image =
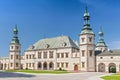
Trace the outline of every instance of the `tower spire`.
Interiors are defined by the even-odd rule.
[[[97,50],[102,50],[103,51],[107,49],[107,47],[104,41],[104,34],[102,30],[102,27],[100,27],[100,31],[98,32],[99,38],[99,39],[96,46],[97,48]]]
[[[18,33],[17,25],[16,24],[14,30],[13,28],[13,33],[14,35],[12,39],[11,43],[15,43],[19,44]]]
[[[84,16],[83,14],[84,24],[82,30],[80,34],[94,34],[91,27],[90,26],[89,19],[90,21],[90,16],[88,11],[88,7],[86,5],[85,9]]]

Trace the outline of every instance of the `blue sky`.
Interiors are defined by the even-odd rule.
[[[22,49],[22,53],[20,54],[23,54],[24,50],[37,41],[42,38],[53,37],[63,35],[67,35],[71,37],[72,39],[77,40],[79,41],[79,37],[78,35],[80,32],[83,26],[83,15],[85,8],[86,4],[88,7],[88,9],[90,13],[91,18],[90,22],[93,30],[96,35],[95,38],[95,42],[97,42],[98,38],[98,32],[101,25],[105,35],[104,36],[106,43],[110,49],[120,49],[120,36],[119,38],[120,30],[120,0],[0,0],[0,44],[1,42],[0,49],[0,56],[8,56],[9,54],[9,45],[11,40],[13,36],[13,29],[17,23],[17,25],[19,30],[19,37]]]

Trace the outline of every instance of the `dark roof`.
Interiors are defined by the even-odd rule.
[[[105,50],[107,51],[99,52],[100,53],[96,52],[96,56],[115,56],[119,55],[120,57],[120,50]]]

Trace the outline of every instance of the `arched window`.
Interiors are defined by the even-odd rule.
[[[47,70],[47,62],[44,62],[43,65],[43,69],[46,70]]]
[[[42,66],[41,62],[38,62],[38,69],[41,69],[42,67]]]
[[[54,68],[54,66],[53,62],[50,62],[49,64],[49,68],[50,70]]]

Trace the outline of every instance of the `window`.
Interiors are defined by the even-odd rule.
[[[11,46],[11,49],[13,49],[13,46]]]
[[[26,55],[26,59],[28,59],[28,55]]]
[[[29,63],[29,67],[31,67],[31,63]]]
[[[76,52],[75,57],[77,57],[77,53]]]
[[[34,63],[32,63],[32,67],[34,67]]]
[[[11,55],[11,59],[13,59],[13,55]]]
[[[11,63],[11,67],[13,67],[13,63]]]
[[[26,69],[28,67],[28,63],[26,63]]]
[[[29,55],[29,59],[31,59],[31,55]]]
[[[86,67],[85,66],[85,62],[82,62],[82,68]]]
[[[113,57],[109,57],[112,59],[113,59]]]
[[[64,53],[66,54],[66,58],[68,58],[68,53]]]
[[[92,37],[89,37],[89,42],[92,42]]]
[[[92,56],[92,52],[94,51],[90,50],[89,51],[90,56]]]
[[[43,53],[39,52],[38,53],[38,58],[41,58],[41,54]]]
[[[57,67],[60,67],[60,63],[57,63]]]
[[[60,58],[60,53],[57,53],[57,58]]]
[[[85,38],[81,38],[82,42],[86,41],[85,40]]]
[[[103,59],[103,57],[100,57],[100,59]]]
[[[82,57],[86,56],[85,55],[85,50],[82,50]]]
[[[33,59],[35,59],[35,54],[33,54]]]
[[[64,67],[64,63],[61,63],[61,67]]]
[[[16,59],[19,59],[19,55],[16,55]]]
[[[50,51],[49,54],[49,58],[53,58],[53,51]]]
[[[19,46],[16,46],[16,49],[19,49]]]
[[[44,52],[44,58],[47,58],[47,52]]]
[[[68,63],[66,63],[66,68],[68,68]]]
[[[18,63],[16,63],[16,67],[18,67]]]
[[[64,53],[61,53],[61,58],[64,58]]]

